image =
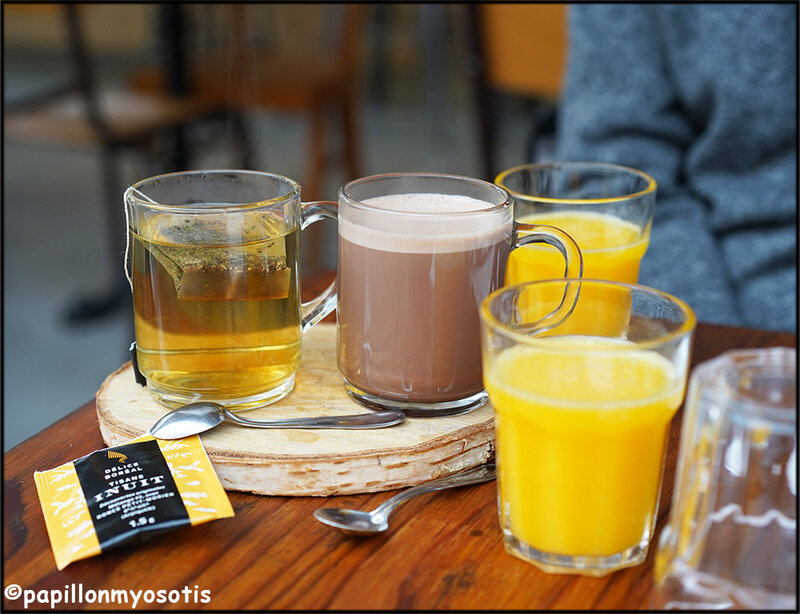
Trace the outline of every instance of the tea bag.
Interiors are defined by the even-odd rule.
[[[154,218],[145,246],[172,277],[179,300],[258,300],[288,298],[292,272],[287,264],[284,223],[269,216],[253,213],[246,216],[202,215],[179,218],[173,215]]]
[[[96,451],[84,457],[47,471],[34,473],[34,479],[58,570],[75,561],[97,555],[110,548],[139,541],[182,526],[195,525],[220,518],[232,517],[234,512],[197,435],[177,440],[158,440],[149,435],[143,435],[125,444]]]

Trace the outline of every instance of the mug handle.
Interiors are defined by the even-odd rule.
[[[301,331],[304,333],[334,310],[337,302],[336,279],[320,294],[307,302],[301,303]],[[331,219],[338,222],[338,204],[331,201],[315,201],[301,204],[302,217],[301,230],[322,219]]]
[[[583,273],[583,260],[581,252],[577,244],[571,236],[561,229],[552,226],[521,223],[515,223],[511,248],[513,250],[531,243],[545,243],[558,249],[565,261],[565,278],[581,278]],[[520,235],[520,231],[524,231],[525,235]]]
[[[535,243],[545,243],[559,250],[565,261],[565,267],[564,278],[581,279],[583,272],[583,261],[582,254],[577,244],[569,234],[554,226],[519,223],[515,223],[512,238],[511,251],[528,244]],[[580,282],[576,283],[567,283],[560,304],[548,314],[531,325],[524,326],[532,331],[539,333],[556,327],[572,314],[577,303],[580,289]],[[526,234],[520,236],[520,230]],[[518,293],[515,300],[520,299]]]

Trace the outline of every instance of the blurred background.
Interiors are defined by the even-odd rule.
[[[336,199],[338,188],[349,179],[383,172],[437,171],[491,179],[502,169],[537,159],[548,159],[566,48],[564,5],[398,4],[3,4],[3,60],[4,110],[3,171],[4,451],[90,400],[107,376],[127,360],[133,330],[130,291],[123,273],[125,234],[122,193],[132,182],[162,172],[199,168],[248,168],[281,173],[301,182],[304,200]],[[336,268],[336,230],[320,223],[303,234],[303,273]]]

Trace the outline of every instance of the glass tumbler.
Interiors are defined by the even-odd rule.
[[[548,572],[600,576],[645,560],[655,521],[670,423],[683,398],[695,322],[691,309],[677,298],[643,286],[602,280],[543,280],[507,287],[492,293],[481,305],[484,381],[495,412],[496,453],[499,513],[506,551]],[[619,311],[617,333],[608,337],[604,320],[586,316],[609,313],[609,304]],[[577,319],[573,306],[577,295],[582,312]]]
[[[746,609],[757,610],[796,609],[797,603],[797,542],[796,523],[797,501],[797,442],[796,433],[797,401],[796,350],[787,348],[731,351],[696,367],[690,381],[682,427],[680,453],[670,518],[660,537],[655,566],[657,607],[668,609]]]
[[[652,177],[638,170],[618,165],[593,162],[549,162],[521,165],[499,173],[495,183],[509,191],[514,200],[514,218],[517,223],[544,224],[561,228],[576,240],[584,259],[584,277],[637,284],[640,263],[648,247],[656,193],[656,182]],[[559,253],[549,245],[528,245],[510,255],[506,278],[507,285],[562,276],[563,266]]]

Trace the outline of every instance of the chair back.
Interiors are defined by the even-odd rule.
[[[522,96],[557,102],[560,96],[567,55],[567,6],[560,4],[481,4],[480,9],[480,24],[487,82],[490,88]]]

